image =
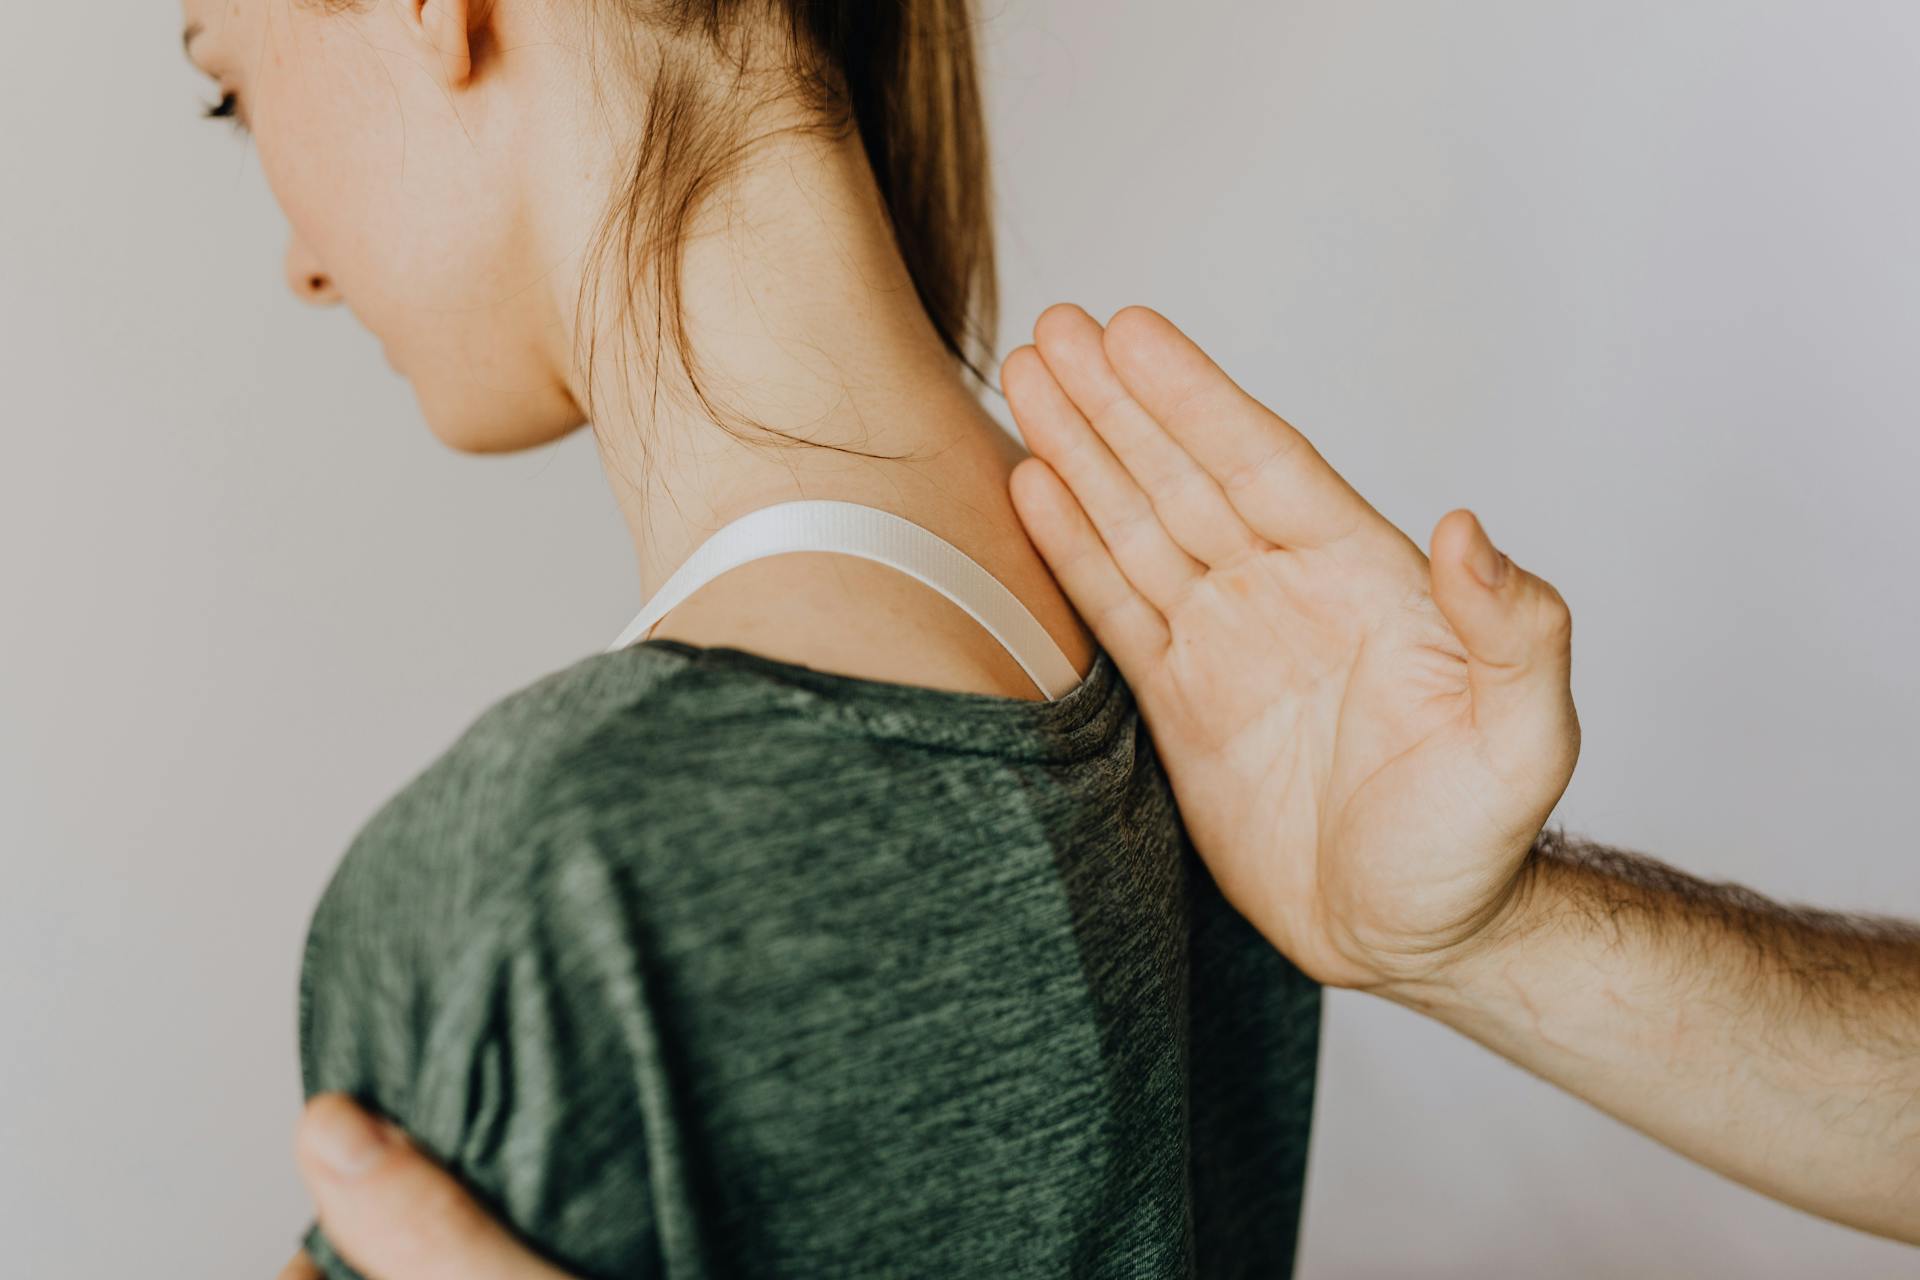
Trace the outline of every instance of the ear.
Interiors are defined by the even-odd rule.
[[[475,16],[475,6],[468,0],[406,0],[405,7],[417,27],[419,36],[437,59],[436,66],[449,88],[465,84],[471,74],[473,45],[470,24]]]

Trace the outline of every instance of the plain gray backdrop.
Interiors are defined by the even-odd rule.
[[[1912,798],[1920,743],[1920,592],[1915,583],[1920,404],[1920,6],[1899,2],[1213,3],[988,0],[983,7],[1003,255],[1004,355],[1050,302],[1158,307],[1295,425],[1419,544],[1451,506],[1473,506],[1501,545],[1570,600],[1584,752],[1557,822],[1786,899],[1920,915]],[[288,1148],[296,1111],[295,972],[308,911],[357,826],[495,699],[605,646],[639,607],[637,575],[587,432],[526,456],[472,458],[445,449],[351,314],[297,305],[280,278],[286,231],[247,143],[194,118],[210,90],[181,60],[177,6],[33,5],[10,11],[0,281],[5,429],[0,499],[0,1236],[12,1276],[271,1277],[310,1216]],[[1434,1024],[1362,996],[1329,995],[1300,1276],[1883,1276],[1920,1273],[1920,1253],[1776,1205],[1697,1167]]]

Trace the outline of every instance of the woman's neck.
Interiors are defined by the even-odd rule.
[[[922,307],[899,252],[857,135],[840,140],[782,134],[757,149],[720,212],[704,214],[686,243],[681,281],[687,349],[695,354],[702,389],[725,411],[816,445],[838,445],[876,457],[764,441],[749,427],[746,443],[715,423],[686,389],[673,351],[609,350],[621,335],[601,333],[594,373],[595,427],[603,464],[636,549],[643,598],[651,595],[708,535],[749,510],[792,499],[835,499],[879,507],[924,525],[981,563],[1020,597],[1083,673],[1093,644],[1024,534],[1006,492],[1007,475],[1025,452],[980,404]],[[801,553],[778,556],[724,574],[667,615],[653,634],[747,648],[883,679],[890,661],[937,673],[921,682],[1030,696],[1033,686],[991,637],[937,593],[894,570],[840,556]],[[617,316],[616,299],[602,296],[594,314]],[[664,377],[658,397],[652,382],[657,354]],[[855,633],[871,637],[864,657],[852,642]]]

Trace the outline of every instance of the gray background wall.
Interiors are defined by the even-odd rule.
[[[1099,316],[1145,301],[1179,321],[1421,543],[1445,509],[1471,504],[1515,558],[1550,577],[1572,602],[1584,755],[1557,817],[1571,827],[1793,900],[1920,914],[1910,803],[1920,707],[1915,346],[1920,345],[1920,7],[1898,3],[1151,3],[1135,0],[984,5],[1003,217],[1006,351],[1050,302],[1072,298]],[[445,451],[351,315],[302,309],[280,283],[285,229],[245,144],[193,120],[205,88],[180,61],[172,3],[117,10],[35,3],[10,14],[11,72],[0,80],[9,192],[0,198],[0,394],[0,1227],[10,1275],[271,1276],[308,1219],[287,1143],[298,1101],[292,985],[307,911],[356,826],[496,697],[606,644],[639,606],[631,557],[585,433],[535,455],[479,459]],[[1920,1271],[1920,1253],[1814,1220],[1712,1176],[1438,1027],[1360,996],[1331,995],[1300,1275],[1866,1276]]]

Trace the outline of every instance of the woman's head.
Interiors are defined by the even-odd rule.
[[[984,138],[965,0],[184,0],[189,53],[234,99],[225,104],[252,136],[264,174],[290,223],[287,282],[303,299],[344,303],[382,342],[393,365],[410,379],[435,433],[454,447],[483,452],[531,447],[570,431],[591,415],[608,354],[642,351],[669,394],[689,389],[724,423],[699,383],[699,359],[680,326],[679,265],[684,240],[724,203],[728,178],[753,157],[755,140],[797,130],[835,136],[856,129],[916,291],[947,349],[980,376],[974,353],[991,349],[994,288]],[[578,280],[573,297],[556,298],[553,281]]]

